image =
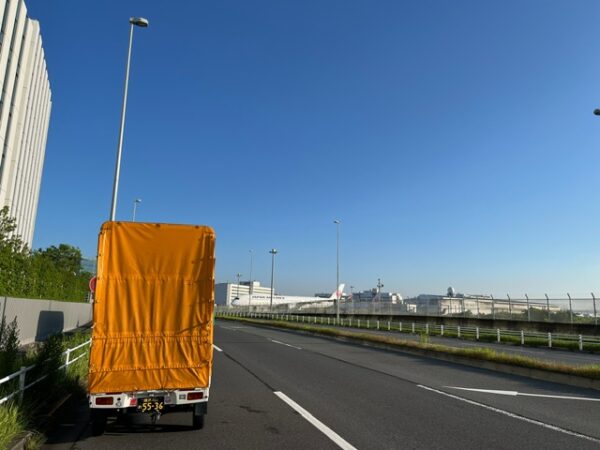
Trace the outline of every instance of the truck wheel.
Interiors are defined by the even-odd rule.
[[[196,415],[193,411],[192,415],[193,417],[193,429],[198,430],[203,428],[204,426],[204,422],[205,416],[204,414],[200,415]]]
[[[91,430],[93,436],[99,436],[103,434],[106,426],[107,420],[107,416],[104,412],[92,411],[91,420],[92,418]]]

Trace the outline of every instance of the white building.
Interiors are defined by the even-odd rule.
[[[35,225],[51,106],[51,94],[39,25],[37,21],[28,18],[24,0],[0,0],[0,96],[0,208],[9,206],[9,215],[16,218],[17,227],[16,234],[20,235],[23,241],[31,247]]]
[[[398,304],[402,303],[403,297],[398,293],[384,292],[382,291],[378,292],[377,288],[374,288],[370,290],[365,290],[361,292],[356,292],[352,293],[349,299],[350,300],[356,303],[367,302],[385,302],[394,304]]]
[[[231,306],[231,302],[235,299],[244,295],[248,296],[250,293],[258,295],[270,295],[271,291],[271,287],[262,287],[258,281],[251,282],[240,282],[240,284],[226,283],[219,283],[215,284],[215,305],[222,305]]]

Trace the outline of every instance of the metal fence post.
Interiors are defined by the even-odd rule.
[[[376,321],[377,325],[377,330],[381,329],[380,328],[380,321],[378,320]]]
[[[414,335],[415,331],[415,324],[413,321],[412,326],[412,332]]]
[[[521,335],[521,345],[523,346],[525,343],[524,335],[524,331],[522,329],[520,333]]]
[[[593,292],[591,294],[593,301],[594,319],[595,325],[599,324],[598,323],[597,319],[596,304],[596,299]]]
[[[443,323],[440,327],[440,335],[443,336],[444,334],[444,327]]]
[[[550,331],[548,334],[548,347],[551,348],[552,348],[552,335]]]
[[[572,301],[571,297],[569,293],[567,293],[568,299],[569,297],[569,301],[570,319],[570,324],[573,325],[573,316]]]
[[[529,298],[527,294],[525,294],[526,299],[527,303],[527,319],[529,323],[531,319],[530,314]]]
[[[549,298],[547,294],[544,294],[547,301],[547,320],[550,321],[550,309]]]
[[[23,402],[23,398],[25,389],[25,384],[26,370],[25,372],[26,367],[25,366],[21,366],[19,376],[19,389],[18,402],[20,406]]]
[[[429,325],[430,324],[426,323],[426,334],[429,334]]]
[[[497,342],[500,343],[501,341],[501,333],[499,328],[497,328]]]
[[[476,340],[479,340],[480,335],[479,332],[479,327],[476,327]]]
[[[65,374],[68,370],[68,366],[70,365],[70,357],[71,349],[67,349],[66,354],[65,372]]]
[[[461,336],[461,327],[459,326],[457,326],[457,337],[460,338]]]
[[[582,351],[583,351],[583,338],[581,334],[578,336],[579,344],[579,350]]]
[[[391,321],[388,321],[388,331],[391,331]]]
[[[402,332],[403,330],[402,323],[400,320],[399,325],[399,332]]]

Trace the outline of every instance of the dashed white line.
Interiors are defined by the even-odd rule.
[[[514,414],[504,410],[490,406],[464,398],[451,394],[432,388],[422,385],[416,385],[420,388],[445,396],[492,411],[509,417],[527,422],[533,424],[569,435],[577,437],[600,444],[600,440],[592,437],[568,430],[536,420]]]
[[[285,343],[275,340],[269,339],[271,342],[282,345],[294,348],[300,350],[302,350],[302,348],[298,347]]]
[[[341,448],[345,450],[356,450],[356,448],[343,439],[343,438],[317,419],[311,414],[282,392],[277,391],[273,393],[276,395],[298,413]]]
[[[520,396],[539,397],[544,398],[563,399],[570,400],[593,401],[600,402],[600,398],[592,398],[572,396],[551,395],[543,394],[539,394],[521,393],[516,391],[496,390],[481,389],[446,386],[446,388],[476,392],[493,394],[511,396]]]
[[[213,347],[216,351],[220,352],[224,351],[222,349],[217,346],[213,344]]]

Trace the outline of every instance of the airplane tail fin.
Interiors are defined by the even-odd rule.
[[[337,291],[333,292],[329,298],[329,300],[334,300],[339,297],[341,300],[343,293],[343,289],[344,291],[345,283],[344,285],[343,283],[339,285]]]

